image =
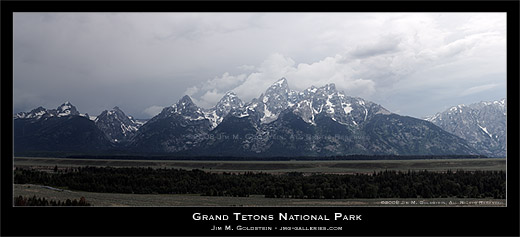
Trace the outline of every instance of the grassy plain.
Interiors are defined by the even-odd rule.
[[[470,159],[441,159],[419,160],[347,160],[325,161],[200,161],[178,160],[120,160],[98,159],[79,159],[55,158],[15,157],[14,160],[14,167],[21,167],[43,169],[50,169],[56,166],[61,169],[72,167],[92,166],[105,167],[142,167],[187,169],[185,170],[198,169],[208,172],[232,172],[236,173],[251,172],[278,173],[296,172],[309,173],[332,173],[343,174],[368,173],[376,171],[393,170],[397,171],[420,170],[426,170],[434,172],[443,172],[447,170],[464,170],[468,171],[483,170],[506,170],[506,158]]]

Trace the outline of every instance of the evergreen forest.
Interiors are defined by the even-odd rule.
[[[159,169],[136,167],[130,168],[92,167],[86,167],[62,169],[49,172],[17,168],[14,172],[14,182],[18,184],[39,184],[79,191],[111,193],[146,194],[198,194],[208,196],[224,196],[247,197],[251,195],[263,195],[267,198],[330,199],[379,198],[485,198],[506,199],[506,173],[502,171],[448,171],[443,173],[426,171],[384,171],[365,174],[344,175],[334,174],[317,174],[297,173],[273,174],[248,172],[244,173],[212,173],[199,170],[165,169]]]

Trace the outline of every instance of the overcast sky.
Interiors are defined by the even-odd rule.
[[[455,105],[506,98],[506,13],[14,13],[14,69],[13,88],[14,112],[28,111],[39,106],[53,109],[68,100],[82,113],[97,116],[104,110],[119,106],[126,114],[139,118],[150,118],[164,107],[174,104],[185,94],[190,95],[196,104],[205,108],[213,107],[226,91],[233,91],[245,102],[257,97],[282,76],[287,78],[290,88],[296,90],[333,83],[348,95],[360,97],[379,104],[395,113],[417,117],[432,115]]]

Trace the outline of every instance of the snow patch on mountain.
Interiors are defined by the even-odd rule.
[[[488,132],[486,127],[483,127],[478,124],[477,124],[490,138],[494,137]]]

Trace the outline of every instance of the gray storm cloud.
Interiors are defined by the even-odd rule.
[[[349,95],[362,97],[404,114],[419,117],[430,115],[450,105],[503,98],[506,90],[506,15],[502,13],[15,13],[13,29],[14,51],[14,112],[27,111],[38,106],[53,108],[65,101],[71,101],[83,113],[97,115],[103,110],[118,106],[128,114],[138,118],[149,118],[166,106],[173,104],[185,94],[192,96],[195,102],[202,107],[211,107],[228,91],[233,91],[245,101],[258,96],[272,83],[282,77],[287,77],[291,89],[302,90],[312,85],[319,86],[332,83]]]

